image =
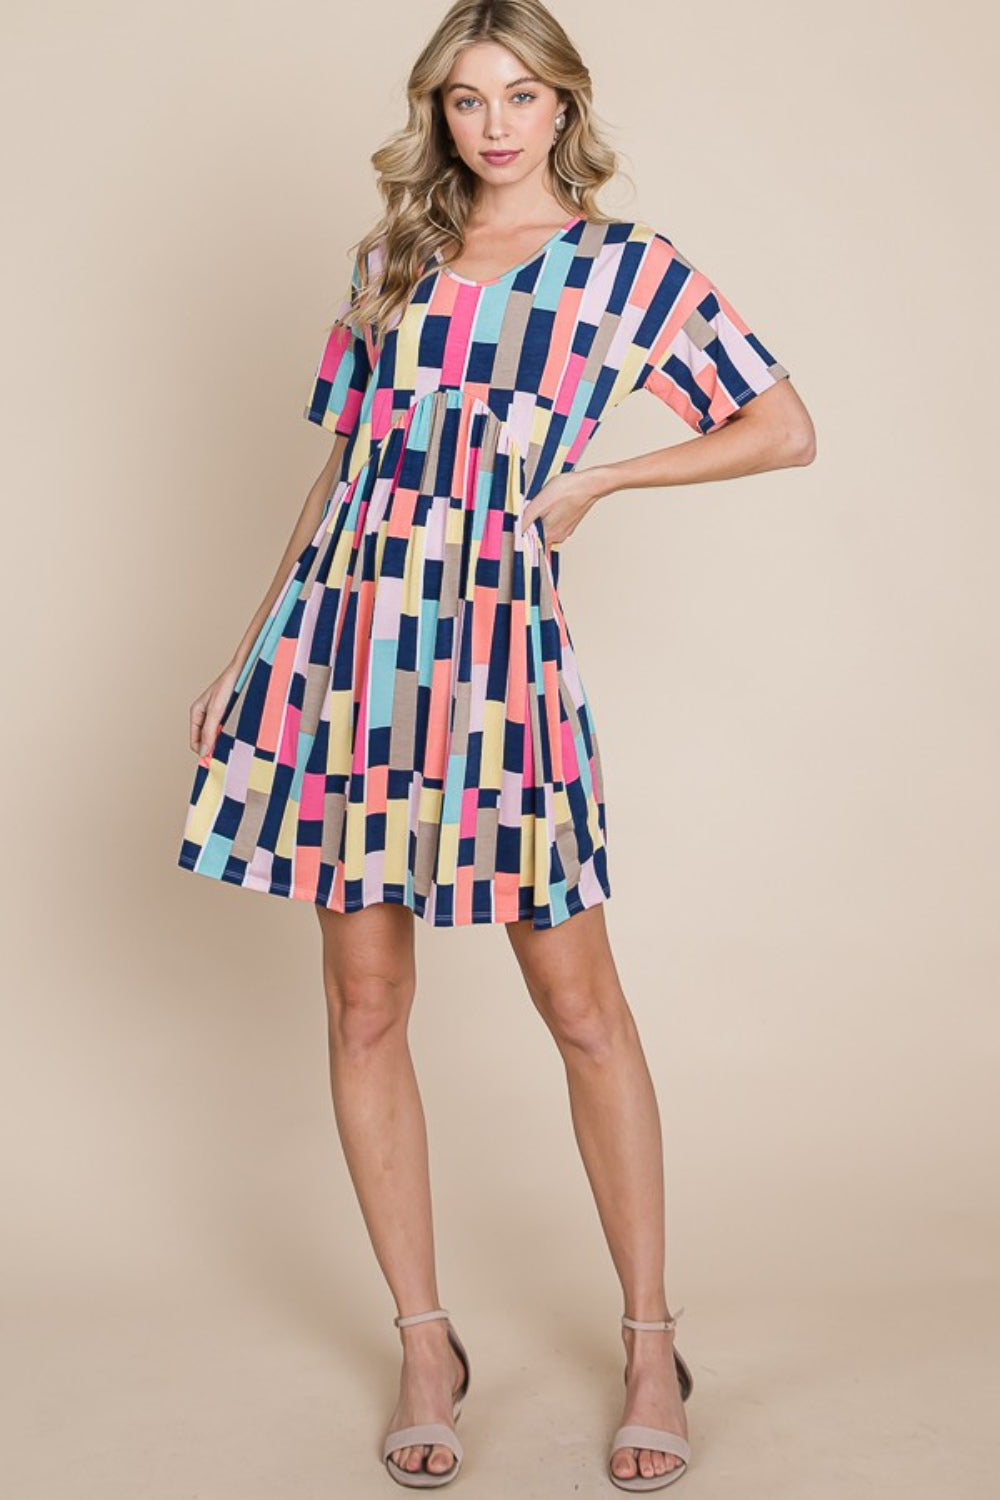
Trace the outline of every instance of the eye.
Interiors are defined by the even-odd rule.
[[[466,96],[456,101],[456,107],[461,109],[461,106],[467,103],[474,103],[479,102],[472,96]]]
[[[525,98],[531,100],[533,100],[536,96],[529,91],[519,91],[513,98]]]

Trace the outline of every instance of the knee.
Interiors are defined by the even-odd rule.
[[[561,1050],[572,1050],[598,1062],[611,1057],[634,1025],[624,994],[618,989],[599,989],[583,983],[575,986],[557,986],[536,997],[536,1003]]]
[[[326,992],[331,1045],[344,1055],[364,1055],[395,1035],[400,1028],[405,1029],[413,1001],[414,985],[411,975],[369,974],[355,976],[326,977]]]

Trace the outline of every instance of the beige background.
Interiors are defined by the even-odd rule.
[[[612,943],[658,1087],[667,1143],[670,1302],[686,1307],[677,1342],[695,1370],[688,1496],[986,1496],[996,1483],[996,1172],[998,797],[995,187],[994,12],[987,4],[673,5],[577,3],[557,8],[592,67],[598,109],[629,175],[605,204],[658,226],[717,281],[788,370],[817,422],[819,457],[809,469],[606,498],[562,551],[562,593],[601,737],[608,797]],[[342,1159],[329,1100],[318,925],[310,908],[192,877],[174,863],[195,760],[187,745],[187,704],[222,667],[264,591],[331,438],[301,418],[308,383],[355,241],[378,210],[368,155],[401,120],[404,74],[442,5],[17,3],[3,6],[6,504],[5,956],[2,1437],[7,1486],[22,1499],[388,1495],[376,1448],[396,1395],[400,1341]],[[561,1064],[499,929],[418,926],[421,989],[411,1032],[431,1134],[441,1291],[473,1359],[461,1490],[471,1496],[607,1495],[603,1459],[621,1407],[620,1296],[573,1140]],[[690,435],[669,409],[637,396],[598,433],[586,461],[644,452]]]

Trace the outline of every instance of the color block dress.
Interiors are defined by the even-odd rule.
[[[402,903],[434,926],[530,920],[534,928],[552,927],[610,895],[604,789],[596,728],[558,591],[559,553],[545,539],[543,518],[522,527],[521,510],[552,476],[576,466],[602,420],[632,391],[649,390],[700,434],[718,427],[738,408],[788,374],[717,288],[660,233],[640,222],[595,223],[576,215],[524,263],[485,283],[462,277],[430,257],[402,315],[372,359],[366,338],[335,322],[309,386],[305,418],[346,438],[340,469],[314,536],[293,565],[239,675],[212,748],[198,759],[178,860],[179,866],[238,886],[351,912],[377,902]],[[359,284],[356,266],[337,316],[348,313]]]

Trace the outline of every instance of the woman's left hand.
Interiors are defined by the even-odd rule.
[[[595,468],[579,470],[569,470],[553,476],[521,511],[522,531],[538,519],[542,520],[546,545],[559,544],[571,536],[585,514],[607,492],[601,485]]]

